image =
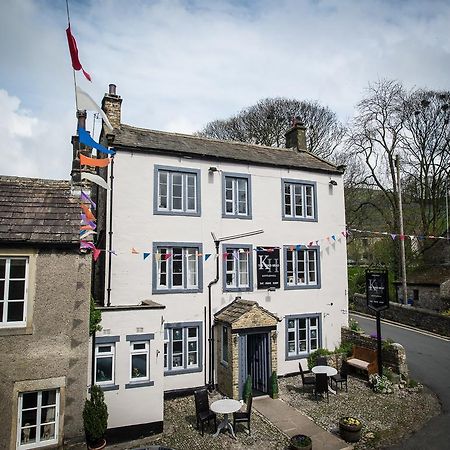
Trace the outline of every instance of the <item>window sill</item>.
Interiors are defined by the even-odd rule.
[[[15,327],[1,326],[0,329],[0,336],[6,336],[25,335],[29,335],[33,334],[33,329],[31,325],[27,326],[21,326]]]
[[[155,295],[160,294],[177,294],[202,293],[204,289],[167,289],[163,290],[157,289],[153,289],[151,293]]]
[[[238,215],[226,214],[222,214],[222,218],[227,219],[239,219],[248,220],[252,220],[252,216],[250,215]]]
[[[110,391],[117,390],[119,389],[119,385],[113,384],[104,384],[106,385],[95,384],[103,391]]]
[[[129,389],[136,388],[145,387],[154,386],[154,381],[151,381],[148,380],[144,381],[135,381],[125,384],[125,389]]]
[[[316,289],[320,289],[321,287],[320,283],[315,285],[295,285],[289,286],[291,285],[285,285],[284,288],[286,290],[301,290]]]
[[[253,292],[253,288],[252,287],[242,288],[236,287],[238,288],[228,288],[226,287],[222,290],[225,292]]]
[[[285,360],[287,361],[292,360],[296,360],[304,358],[309,356],[310,355],[306,352],[301,353],[296,355],[290,355],[286,356]]]
[[[185,374],[192,373],[202,372],[202,368],[200,367],[198,367],[196,368],[189,369],[191,368],[184,369],[174,370],[167,371],[167,369],[164,373],[164,376],[169,376]]]
[[[311,222],[318,222],[318,221],[317,217],[311,218],[293,217],[286,216],[282,216],[282,220],[285,221],[292,221]]]
[[[182,216],[199,217],[201,216],[200,212],[193,212],[173,211],[161,211],[155,210],[153,215],[172,216]]]

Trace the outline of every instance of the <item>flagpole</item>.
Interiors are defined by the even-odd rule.
[[[74,87],[75,99],[76,109],[78,112],[78,105],[76,91],[76,77],[74,68],[72,66],[73,76]],[[66,0],[66,10],[67,14],[68,26],[70,29],[70,17],[68,0]]]

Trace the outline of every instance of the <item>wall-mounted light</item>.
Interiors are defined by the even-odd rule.
[[[218,171],[217,167],[212,166],[208,169],[210,173],[218,172]]]
[[[337,182],[334,180],[330,180],[329,183],[330,186],[337,186]]]

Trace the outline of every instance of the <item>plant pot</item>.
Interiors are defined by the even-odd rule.
[[[106,439],[101,439],[103,440],[95,443],[88,443],[87,446],[89,450],[101,450],[105,448],[106,446]]]
[[[361,437],[362,423],[361,423],[354,425],[343,423],[343,419],[339,419],[339,428],[340,436],[347,442],[354,443],[352,442],[357,442],[359,441]]]
[[[293,450],[311,450],[312,448],[312,442],[310,437],[302,434],[297,434],[299,435],[295,435],[290,438],[290,449]]]

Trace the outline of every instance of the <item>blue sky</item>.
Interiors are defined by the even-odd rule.
[[[117,84],[118,93],[123,97],[123,122],[136,126],[178,132],[194,132],[211,120],[227,117],[265,97],[282,96],[291,98],[316,100],[334,110],[344,122],[352,117],[355,105],[369,83],[381,78],[396,78],[409,87],[448,89],[450,68],[450,1],[445,1],[273,0],[251,1],[113,0],[79,1],[71,0],[70,4],[72,29],[77,40],[81,62],[94,79],[91,84],[77,74],[78,84],[100,103],[109,83]],[[0,4],[0,53],[2,64],[0,76],[0,130],[2,163],[0,174],[54,178],[69,178],[71,155],[70,137],[75,131],[75,108],[72,73],[65,35],[67,23],[64,0],[3,0]],[[92,115],[88,119],[88,128],[92,128]]]

